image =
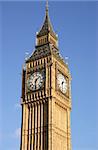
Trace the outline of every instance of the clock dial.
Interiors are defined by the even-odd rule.
[[[62,92],[63,93],[65,94],[67,90],[67,82],[65,76],[63,74],[59,73],[57,77],[57,81],[58,87]]]
[[[43,75],[39,72],[36,72],[31,75],[30,76],[27,81],[27,87],[31,90],[37,90],[41,88],[43,84],[44,79]]]

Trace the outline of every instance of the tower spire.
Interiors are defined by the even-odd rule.
[[[49,13],[49,9],[48,11],[49,7],[48,4],[48,0],[46,0],[46,6],[45,19],[43,24],[41,28],[37,34],[37,43],[36,41],[37,45],[42,45],[43,43],[43,42],[40,41],[47,41],[45,42],[44,42],[44,44],[49,42],[52,43],[56,43],[53,45],[56,45],[58,39],[55,32],[54,31],[50,20]],[[50,40],[51,38],[51,42]],[[45,40],[42,40],[43,39]]]
[[[48,10],[48,0],[46,0],[46,13]]]

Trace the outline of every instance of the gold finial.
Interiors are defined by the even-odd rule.
[[[48,0],[46,0],[46,11],[48,11]]]

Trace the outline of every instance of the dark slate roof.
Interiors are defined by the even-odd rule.
[[[38,46],[36,47],[32,55],[28,58],[26,62],[28,62],[40,59],[48,56],[52,54],[59,55],[59,50],[52,45],[53,44],[48,43],[40,46]]]
[[[41,46],[37,46],[32,54],[26,61],[26,63],[37,60],[43,58],[48,57],[46,56],[54,55],[59,61],[65,65],[67,66],[65,67],[69,67],[66,65],[66,63],[61,55],[60,56],[59,49],[55,48],[54,45],[53,45],[49,43],[48,43],[46,44],[45,44]]]
[[[57,37],[54,31],[53,32],[52,24],[51,24],[48,12],[48,7],[46,10],[46,14],[44,22],[39,32],[38,31],[37,37],[42,37],[40,36],[47,35],[49,32],[56,40],[57,38]]]

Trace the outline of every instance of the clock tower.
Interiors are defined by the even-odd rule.
[[[51,24],[48,11],[48,1],[46,5],[45,19],[43,24],[41,28],[37,34],[36,35],[36,44],[35,49],[31,56],[27,59],[25,63],[25,67],[23,67],[22,74],[22,94],[21,98],[22,112],[21,135],[21,139],[20,150],[71,150],[71,137],[70,122],[71,100],[71,77],[70,72],[68,66],[62,57],[61,57],[58,46],[58,37],[55,33]]]

